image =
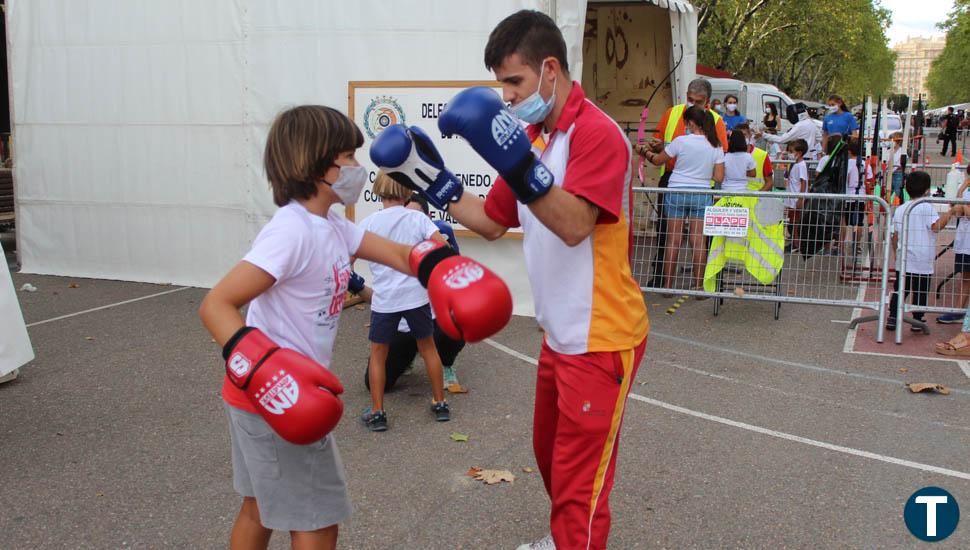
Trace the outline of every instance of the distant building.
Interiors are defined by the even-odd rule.
[[[908,36],[906,41],[897,43],[893,48],[897,55],[893,79],[895,92],[905,94],[912,98],[916,98],[919,94],[923,94],[924,99],[928,99],[929,95],[926,86],[926,77],[933,61],[942,51],[946,44],[945,36],[928,38],[918,37],[912,38]]]

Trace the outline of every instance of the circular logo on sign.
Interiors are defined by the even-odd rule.
[[[458,266],[449,271],[446,275],[444,281],[447,286],[453,289],[462,289],[481,279],[484,274],[484,269],[481,265],[470,263],[466,263]]]
[[[922,488],[911,495],[904,506],[904,520],[907,527],[914,536],[924,541],[933,542],[943,540],[950,536],[956,528],[959,520],[959,507],[954,497],[948,492],[941,488],[931,486]]]
[[[373,139],[385,129],[392,125],[400,123],[405,123],[405,116],[403,110],[395,98],[388,96],[378,96],[369,103],[364,112],[363,119],[363,123],[365,131],[370,139]]]

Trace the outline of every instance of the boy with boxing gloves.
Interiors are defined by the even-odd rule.
[[[586,98],[581,87],[569,77],[565,43],[554,21],[540,12],[524,10],[505,18],[491,33],[485,52],[485,62],[503,88],[503,98],[489,88],[471,88],[456,95],[440,115],[438,126],[443,135],[459,135],[500,174],[485,200],[464,191],[425,133],[416,127],[397,126],[386,129],[371,146],[371,159],[393,177],[424,195],[429,202],[488,239],[500,238],[510,227],[523,227],[525,261],[535,300],[536,316],[545,332],[537,373],[533,444],[538,467],[551,500],[551,535],[519,548],[605,549],[611,520],[607,501],[613,482],[617,447],[626,398],[645,349],[648,326],[644,301],[630,268],[632,198],[631,145],[618,124]],[[518,120],[530,124],[524,131]]]
[[[302,105],[279,114],[270,130],[264,153],[264,166],[278,211],[257,236],[250,251],[207,295],[198,312],[206,328],[223,348],[226,373],[222,390],[231,438],[234,487],[244,499],[231,532],[230,548],[266,548],[273,530],[290,530],[292,548],[335,548],[339,523],[350,515],[351,508],[342,466],[332,431],[342,413],[341,382],[328,370],[338,323],[350,278],[350,256],[378,262],[408,274],[419,273],[437,312],[453,320],[450,328],[455,332],[489,336],[503,327],[511,316],[511,297],[502,280],[473,260],[436,253],[434,243],[421,243],[413,249],[362,230],[329,207],[335,204],[355,204],[367,180],[367,172],[353,156],[364,141],[361,132],[348,117],[330,107]],[[456,286],[450,280],[458,263],[479,275]],[[248,303],[245,324],[239,310]]]

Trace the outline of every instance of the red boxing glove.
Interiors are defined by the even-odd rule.
[[[450,338],[472,342],[480,341],[500,331],[510,320],[512,312],[512,299],[509,289],[502,279],[490,270],[472,259],[459,255],[450,247],[444,243],[428,240],[417,244],[412,248],[409,259],[411,268],[423,286],[428,289],[429,298],[439,326]]]
[[[258,329],[244,326],[228,341],[223,350],[223,356],[226,360],[226,373],[231,382],[243,391],[262,417],[280,437],[293,444],[304,445],[319,441],[337,426],[343,411],[342,401],[336,396],[344,392],[340,380],[326,368],[302,354],[291,349],[281,348]]]

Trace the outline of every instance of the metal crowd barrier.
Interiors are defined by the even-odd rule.
[[[966,235],[967,246],[970,247],[970,218],[962,217],[953,219],[927,242],[915,242],[910,245],[910,240],[917,241],[922,240],[913,236],[912,220],[926,221],[923,216],[912,217],[913,210],[921,204],[931,204],[938,214],[950,210],[951,205],[970,205],[970,200],[924,197],[902,205],[905,209],[901,215],[901,226],[898,237],[906,246],[900,246],[896,264],[898,299],[896,310],[889,313],[897,319],[895,334],[895,342],[900,345],[905,323],[928,334],[929,328],[925,322],[911,317],[906,317],[906,313],[963,313],[967,311],[966,292],[970,290],[970,265],[966,275],[957,271],[958,267],[956,263],[957,245],[963,245],[964,238],[958,243],[958,234]],[[897,275],[911,271],[925,271],[918,266],[914,267],[912,253],[919,255],[921,260],[928,257],[932,259],[933,273],[904,277]],[[913,304],[906,304],[907,291]],[[909,287],[915,285],[915,289]]]
[[[635,187],[633,274],[644,292],[712,298],[716,316],[726,299],[774,302],[777,320],[781,303],[792,303],[870,309],[879,315],[863,320],[878,320],[877,341],[882,342],[885,317],[884,303],[889,281],[889,243],[891,227],[888,204],[882,198],[865,195],[855,197],[842,194],[799,194],[784,192],[727,192],[718,190]],[[684,215],[681,205],[685,199],[710,206],[724,197],[757,198],[755,206],[773,213],[780,211],[780,202],[789,199],[803,201],[801,215],[788,220],[786,210],[776,222],[772,215],[758,221],[776,223],[759,227],[752,218],[747,219],[748,237],[712,237],[703,235],[704,217],[693,222],[679,222],[671,216]],[[735,242],[735,257],[739,246],[747,246],[750,253],[744,259],[732,258],[722,267],[719,260],[725,242]],[[709,229],[716,232],[720,218],[708,216]],[[817,211],[828,213],[821,218],[805,206],[822,205]],[[769,264],[780,256],[783,260],[778,270]],[[750,247],[759,238],[761,250]],[[722,201],[736,205],[740,201]]]

